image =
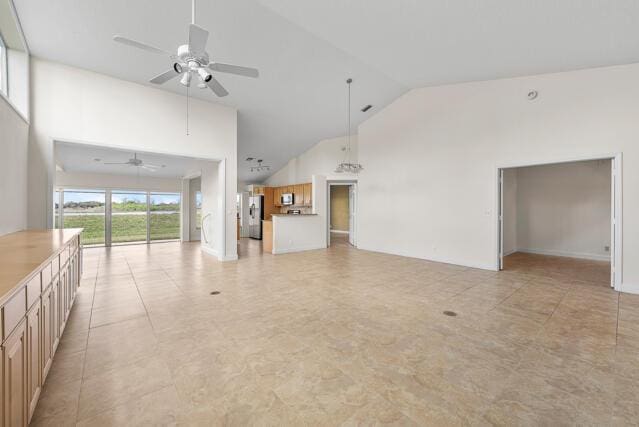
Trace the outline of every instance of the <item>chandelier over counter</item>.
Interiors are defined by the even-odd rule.
[[[343,149],[344,153],[344,158],[342,162],[338,164],[334,172],[337,173],[350,173],[355,174],[359,173],[363,169],[362,165],[358,163],[354,163],[351,159],[351,87],[352,79],[350,78],[346,80],[348,91],[347,121],[348,126],[347,129],[347,143],[345,148]]]
[[[250,167],[250,171],[253,172],[259,172],[266,171],[270,171],[270,166],[264,165],[263,166],[263,161],[262,159],[258,159],[257,161],[257,165],[253,166]]]

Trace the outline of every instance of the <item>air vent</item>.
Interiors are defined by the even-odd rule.
[[[368,104],[370,105],[367,105],[361,109],[362,112],[366,112],[372,108],[372,105]]]
[[[254,160],[256,159],[252,157],[248,157],[247,156],[246,161],[250,161],[249,162]]]

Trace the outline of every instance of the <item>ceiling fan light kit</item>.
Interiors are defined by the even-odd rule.
[[[186,87],[190,87],[194,74],[198,80],[197,87],[203,89],[208,88],[219,97],[228,96],[228,91],[215,78],[211,72],[217,72],[233,74],[241,76],[255,78],[259,77],[258,69],[215,62],[211,62],[206,48],[209,32],[195,24],[195,0],[192,0],[192,21],[189,26],[188,43],[178,47],[176,55],[154,46],[118,35],[114,36],[114,41],[153,53],[165,55],[174,60],[172,68],[151,79],[150,83],[161,85],[178,76],[183,75],[179,82]]]

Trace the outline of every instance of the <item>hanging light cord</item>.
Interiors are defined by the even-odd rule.
[[[348,110],[347,114],[348,118],[348,124],[347,147],[347,158],[349,164],[351,161],[351,157],[350,153],[351,149],[351,87],[352,79],[349,78],[347,81],[348,85]]]
[[[187,91],[186,104],[186,135],[189,136],[189,92],[190,88],[191,87],[187,86],[186,91]]]

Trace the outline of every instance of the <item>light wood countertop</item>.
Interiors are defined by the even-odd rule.
[[[58,254],[69,241],[80,233],[83,229],[72,229],[26,230],[0,236],[0,303],[13,294],[29,277],[33,273]]]

